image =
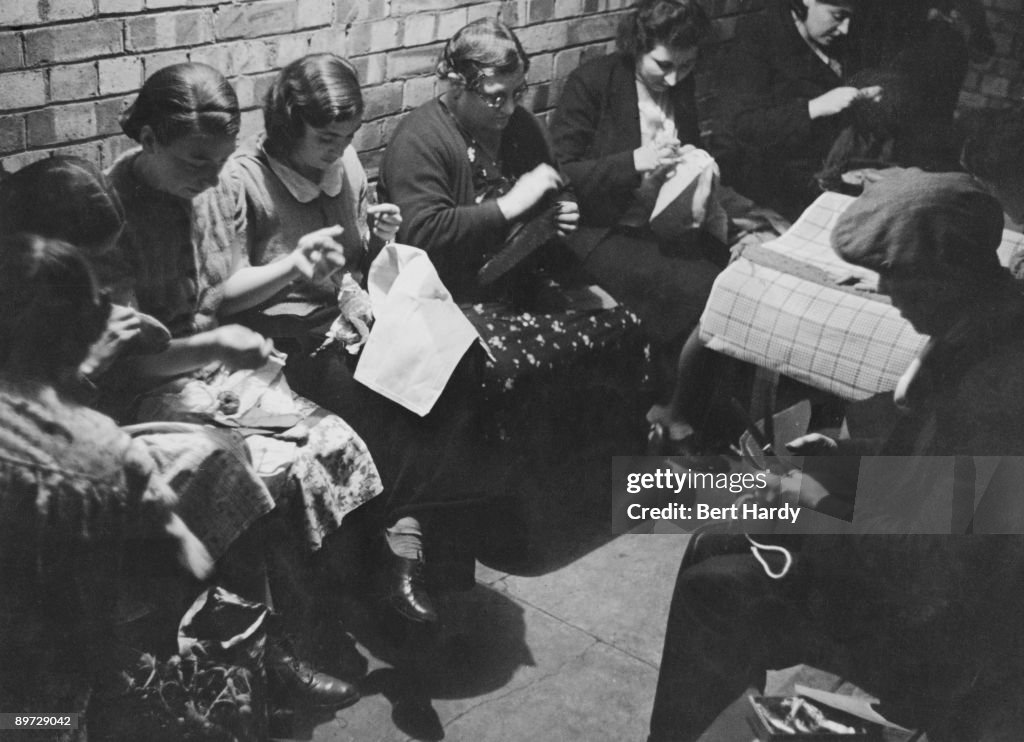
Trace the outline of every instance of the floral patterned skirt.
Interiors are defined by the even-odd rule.
[[[596,389],[628,396],[639,394],[647,380],[649,352],[637,316],[620,305],[605,309],[573,309],[557,312],[516,313],[505,303],[486,303],[464,306],[463,310],[479,333],[486,353],[482,375],[484,407],[493,418],[490,431],[507,438],[512,427],[530,429],[531,423],[520,418],[529,414],[544,414],[544,406],[553,401],[562,407],[576,399]]]
[[[240,422],[236,417],[224,414],[222,404],[226,390],[238,395],[243,406],[258,399],[254,406],[267,405],[262,417],[266,425],[240,426],[251,457],[250,471],[254,470],[278,504],[285,498],[302,508],[305,537],[309,549],[318,550],[327,536],[338,528],[347,514],[383,491],[379,474],[365,443],[344,420],[291,391],[281,373],[271,370],[270,364],[246,377],[228,376],[220,372],[173,382],[147,394],[138,406],[137,422],[172,421],[226,425]],[[202,519],[210,523],[206,537],[220,543],[238,536],[251,521],[268,510],[263,492],[236,477],[225,477],[215,497],[208,494],[200,503],[192,497],[193,520]],[[290,427],[272,430],[275,413],[278,420],[288,419]]]

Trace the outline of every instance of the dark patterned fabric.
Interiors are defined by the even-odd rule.
[[[120,545],[124,537],[143,538],[160,535],[175,496],[150,477],[152,466],[145,451],[107,417],[59,396],[52,388],[32,382],[0,379],[0,546],[0,706],[5,712],[83,709],[91,685],[109,666],[108,652],[122,556]]]

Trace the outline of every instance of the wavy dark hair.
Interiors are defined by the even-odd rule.
[[[160,69],[146,80],[133,103],[121,116],[120,122],[123,132],[135,141],[139,141],[143,127],[150,126],[160,144],[167,145],[180,138],[195,133],[237,136],[240,129],[240,111],[236,93],[225,77],[217,70],[207,65],[198,63],[179,63]]]
[[[87,250],[98,247],[112,239],[119,233],[125,222],[125,211],[119,198],[102,173],[95,165],[79,157],[59,155],[27,165],[0,183],[0,235],[28,232],[68,242]]]
[[[521,69],[525,74],[529,69],[529,60],[516,34],[505,24],[495,18],[482,18],[463,27],[446,43],[435,69],[436,75],[443,80],[454,74],[461,76],[468,88],[479,85],[483,77],[501,74],[509,74]]]
[[[283,68],[265,95],[263,110],[268,149],[277,155],[291,151],[304,133],[306,126],[321,128],[337,121],[346,121],[362,116],[364,105],[357,72],[350,62],[336,55],[324,53],[308,55],[292,62]]]
[[[630,13],[625,16],[619,25],[616,41],[616,46],[619,52],[634,59],[647,53],[660,44],[675,49],[686,49],[697,45],[707,38],[711,31],[710,19],[696,0],[639,0]]]
[[[819,3],[828,5],[846,7],[850,8],[855,11],[860,9],[865,4],[864,0],[818,0]],[[807,20],[808,9],[803,0],[790,0],[790,7],[794,14],[801,20]],[[902,0],[893,0],[899,2]]]
[[[7,366],[16,356],[20,362],[28,362],[41,372],[54,376],[78,366],[86,356],[90,345],[101,335],[109,316],[109,304],[99,300],[96,280],[84,252],[66,242],[24,233],[0,237],[0,367]]]

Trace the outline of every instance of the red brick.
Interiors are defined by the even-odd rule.
[[[100,15],[115,14],[124,14],[140,12],[144,9],[144,0],[98,0],[98,11]]]
[[[32,152],[25,152],[4,158],[0,164],[0,169],[8,173],[12,173],[17,171],[31,163],[48,157],[49,153],[42,151],[36,151]]]
[[[43,18],[40,12],[40,6],[38,0],[3,0],[0,4],[0,26],[22,26],[36,24],[43,22]]]
[[[451,0],[392,0],[391,5],[391,12],[392,16],[397,16],[426,11],[450,10],[452,4]]]
[[[7,110],[45,105],[46,99],[46,84],[43,71],[38,70],[0,74],[0,110]]]
[[[402,110],[403,86],[400,82],[386,84],[363,89],[364,109],[364,119],[369,120],[396,113]]]
[[[379,84],[386,79],[386,54],[377,54],[356,58],[351,60],[357,70],[362,86]]]
[[[128,92],[136,90],[142,85],[143,68],[142,59],[134,56],[99,60],[98,65],[99,87],[99,94],[106,95]]]
[[[100,154],[100,146],[98,142],[89,142],[57,147],[49,151],[49,156],[68,156],[79,157],[99,166],[101,161]]]
[[[0,70],[7,70],[19,68],[24,66],[24,59],[21,34],[16,33],[4,33],[0,35]]]
[[[98,90],[98,81],[96,64],[93,62],[78,64],[57,66],[50,68],[50,93],[49,100],[52,102],[81,100],[96,94]]]
[[[158,70],[172,65],[189,61],[188,50],[183,49],[168,51],[146,55],[142,57],[144,78],[147,78]]]
[[[567,40],[569,44],[577,44],[590,42],[600,39],[613,38],[616,33],[621,14],[612,14],[591,18],[579,19],[567,25]],[[560,44],[554,48],[564,46]]]
[[[528,19],[528,23],[538,23],[551,20],[554,16],[555,8],[555,4],[554,0],[530,0],[529,4]]]
[[[468,23],[466,8],[461,8],[448,12],[439,14],[438,18],[437,35],[437,40],[447,40]]]
[[[389,53],[387,59],[388,77],[403,79],[418,75],[424,75],[433,73],[440,53],[443,47],[439,44],[435,45],[408,50],[401,50]]]
[[[428,13],[421,13],[406,17],[402,22],[403,28],[401,37],[402,41],[401,45],[405,47],[418,46],[436,41],[439,37],[435,35],[436,15]]]
[[[242,112],[239,138],[244,141],[258,134],[263,131],[263,120],[262,111],[258,108]]]
[[[96,13],[96,8],[93,0],[52,0],[41,4],[45,9],[47,22],[78,20],[93,17]]]
[[[518,35],[527,53],[532,55],[539,52],[556,50],[566,46],[569,33],[575,30],[570,28],[567,22],[557,22],[528,27],[518,31]],[[583,34],[575,33],[579,43],[592,39],[588,37],[580,38]],[[585,20],[581,19],[578,24],[583,25]]]
[[[247,77],[243,76],[233,78],[229,80],[236,93],[240,109],[252,108],[260,103],[256,98],[254,92],[254,82],[252,77]]]
[[[121,114],[133,100],[134,96],[127,96],[103,100],[95,103],[95,116],[98,135],[110,135],[117,134],[122,131],[119,122]]]
[[[514,28],[518,28],[518,16],[515,5],[496,2],[491,2],[478,5],[470,6],[466,8],[467,14],[467,23],[485,17],[496,18],[501,17],[502,20]]]
[[[430,100],[437,96],[440,92],[438,88],[440,81],[435,77],[431,76],[412,79],[406,82],[403,88],[402,103],[402,109],[413,109]]]
[[[146,51],[207,43],[213,40],[212,23],[212,10],[196,10],[143,16],[130,19],[126,22],[126,47],[132,51]]]
[[[252,76],[251,79],[253,83],[253,90],[254,106],[261,107],[267,92],[270,89],[278,75],[278,72],[269,72]]]
[[[349,34],[350,42],[350,52],[352,56],[398,48],[399,44],[399,23],[391,18],[387,20],[354,24]]]
[[[528,78],[531,84],[535,84],[552,79],[553,74],[554,62],[554,55],[551,53],[535,54],[530,57],[530,68]]]
[[[312,33],[310,37],[309,53],[334,53],[344,57],[349,56],[348,45],[346,35],[333,28],[319,30]]]
[[[124,135],[119,135],[114,137],[108,138],[102,141],[100,147],[100,167],[105,170],[111,166],[121,154],[138,146],[136,142]]]
[[[542,111],[552,107],[554,102],[549,83],[546,82],[530,86],[524,105],[527,109],[536,112]]]
[[[308,34],[300,34],[298,35],[282,36],[274,40],[274,62],[276,66],[282,67],[291,62],[302,57],[309,52],[310,43]]]
[[[363,165],[369,179],[376,179],[383,156],[383,148],[367,152],[360,152],[360,160]]]
[[[274,68],[271,51],[263,41],[243,41],[232,44],[229,48],[231,56],[231,68],[235,74],[244,74],[264,72]]]
[[[555,52],[553,56],[554,62],[553,66],[554,70],[553,76],[556,78],[565,78],[580,65],[582,49],[570,49],[567,50]]]
[[[336,0],[335,7],[334,25],[341,31],[349,25],[359,19],[365,20],[369,17],[380,17],[384,15],[385,8],[383,4],[382,0],[373,0],[381,5],[381,12],[379,16],[371,16],[365,7],[370,4],[364,0]]]
[[[352,143],[353,147],[358,151],[372,150],[385,145],[386,141],[383,135],[383,124],[379,121],[365,123],[357,132]]]
[[[273,0],[269,2],[256,2],[238,6],[225,6],[218,9],[215,22],[216,36],[218,40],[241,38],[251,38],[291,32],[295,27],[295,3],[287,1]]]
[[[581,15],[583,7],[583,0],[555,0],[555,4],[554,17],[559,18],[566,18]]]
[[[24,149],[26,144],[25,123],[24,116],[20,115],[0,117],[0,152],[5,153],[9,153],[19,151]]]
[[[29,113],[27,119],[28,144],[32,147],[40,147],[54,145],[60,143],[92,138],[97,135],[97,126],[94,103],[78,103],[47,108]]]
[[[101,19],[94,22],[65,25],[39,30],[25,32],[25,45],[26,61],[29,67],[47,63],[72,61],[116,54],[122,51],[122,27],[119,21],[111,19]]]
[[[232,64],[231,45],[227,44],[216,44],[190,49],[189,54],[190,61],[209,65],[229,77],[236,74]]]
[[[314,28],[324,26],[330,26],[334,18],[335,13],[331,3],[323,0],[299,0],[295,8],[295,29]]]

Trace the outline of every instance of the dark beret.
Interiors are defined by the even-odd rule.
[[[999,262],[996,252],[1001,242],[1004,220],[1001,205],[969,175],[962,173],[929,173],[916,169],[895,170],[878,181],[867,185],[863,193],[841,215],[832,232],[832,247],[845,261],[885,274],[900,273],[968,277],[1000,276],[1006,272]]]

